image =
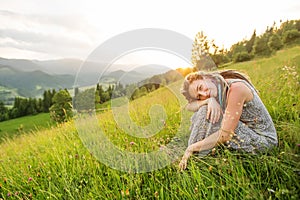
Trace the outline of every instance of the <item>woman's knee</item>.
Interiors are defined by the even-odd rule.
[[[205,106],[201,106],[195,114],[196,114],[198,118],[205,118],[206,120],[207,110],[208,110],[207,105],[203,105]]]

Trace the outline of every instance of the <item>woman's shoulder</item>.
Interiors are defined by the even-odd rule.
[[[232,93],[230,94],[240,95],[244,96],[246,101],[248,101],[252,99],[253,97],[253,95],[250,88],[249,87],[245,82],[244,80],[238,79],[226,79],[226,80],[230,87],[229,90],[229,94]]]
[[[245,81],[241,79],[237,79],[229,78],[230,79],[225,79],[225,81],[229,84],[238,83],[243,82]]]

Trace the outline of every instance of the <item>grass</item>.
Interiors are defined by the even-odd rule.
[[[0,122],[0,139],[11,138],[12,138],[21,134],[40,130],[44,128],[49,128],[52,124],[53,126],[53,122],[51,122],[49,113],[43,113],[39,114],[30,116],[22,117],[6,121]]]
[[[120,107],[115,110],[99,113],[94,116],[84,116],[59,126],[22,135],[12,139],[8,139],[0,145],[0,198],[5,199],[175,199],[299,199],[299,185],[300,167],[299,150],[300,138],[299,101],[300,97],[299,86],[299,64],[300,46],[288,49],[282,50],[272,57],[227,66],[247,73],[259,91],[262,99],[269,110],[277,129],[279,140],[279,147],[270,152],[259,155],[244,154],[219,148],[214,155],[203,158],[193,156],[189,163],[187,171],[178,172],[178,159],[159,169],[142,173],[128,172],[126,166],[130,166],[135,169],[136,160],[130,158],[123,160],[130,153],[153,152],[158,151],[174,141],[180,141],[185,144],[189,133],[188,129],[190,112],[178,112],[184,102],[182,98],[171,92],[175,88],[179,89],[180,82],[166,88],[160,89],[148,95],[131,102],[125,111]],[[155,135],[149,136],[147,130],[148,125],[155,125],[149,129],[157,131]],[[175,156],[180,157],[183,151],[179,148]],[[114,148],[124,153],[114,155]],[[128,125],[126,120],[131,120],[130,126],[123,126]],[[112,145],[106,144],[107,137]],[[118,164],[113,167],[109,167],[114,163]]]

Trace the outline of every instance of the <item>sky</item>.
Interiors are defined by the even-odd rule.
[[[196,34],[201,30],[210,39],[214,39],[217,45],[229,48],[233,44],[244,39],[249,39],[255,28],[258,35],[262,33],[275,22],[297,19],[300,19],[300,0],[288,0],[282,1],[272,0],[211,0],[207,1],[199,0],[187,0],[183,1],[169,0],[109,0],[105,1],[99,0],[25,0],[0,0],[0,57],[8,58],[31,59],[41,60],[67,58],[85,59],[100,45],[111,38],[127,31],[144,28],[152,28],[167,29],[180,33],[193,40]]]

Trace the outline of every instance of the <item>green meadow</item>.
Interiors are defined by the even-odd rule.
[[[0,122],[0,139],[11,138],[24,133],[27,133],[40,130],[44,128],[48,128],[55,124],[56,123],[51,122],[49,113],[41,113],[43,114],[39,114],[30,116],[22,117],[7,121]]]
[[[123,161],[115,158],[125,158],[111,154],[111,158],[116,165],[112,167],[101,161],[101,156],[108,156],[105,161],[109,161],[109,153],[115,148],[122,152],[136,154],[146,152],[157,152],[169,145],[177,142],[182,145],[186,145],[189,134],[189,117],[193,114],[182,109],[182,105],[186,103],[182,96],[178,95],[180,87],[180,82],[174,83],[167,87],[161,88],[129,103],[127,107],[120,106],[122,99],[113,103],[116,108],[92,115],[76,116],[73,121],[55,126],[50,124],[49,116],[45,114],[12,120],[0,123],[0,136],[2,140],[0,144],[0,199],[300,199],[300,193],[300,101],[300,46],[280,50],[274,56],[236,64],[230,64],[222,68],[239,70],[248,74],[273,118],[279,138],[279,146],[271,151],[257,155],[239,153],[220,148],[212,155],[202,158],[194,156],[189,161],[187,171],[178,171],[178,165],[185,146],[179,146],[176,154],[178,159],[172,160],[167,166],[159,165],[157,170],[147,170],[149,165],[139,171],[134,169],[136,162],[129,159]],[[102,140],[109,141],[112,145],[105,145]],[[155,130],[155,134],[151,135],[150,130]],[[5,136],[4,132],[15,136]],[[32,127],[25,131],[25,127]],[[23,131],[19,129],[21,124]]]

